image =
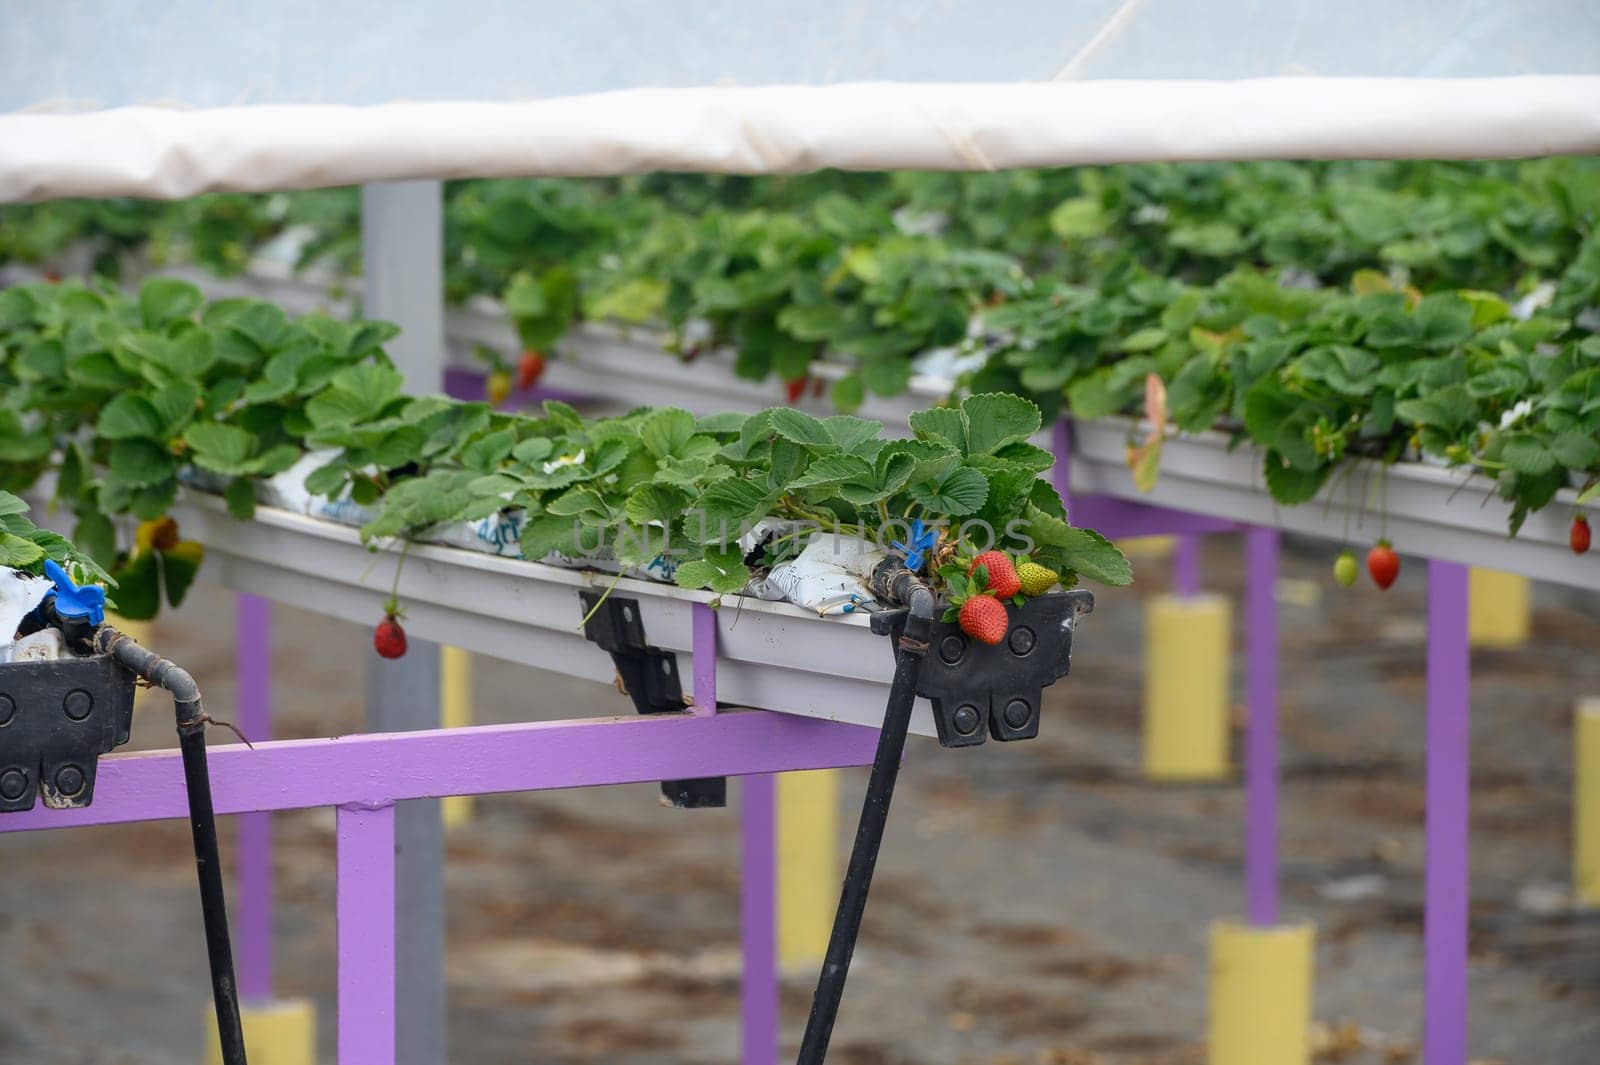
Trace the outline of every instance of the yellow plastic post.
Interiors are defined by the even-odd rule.
[[[1147,604],[1144,651],[1143,761],[1146,778],[1159,781],[1197,781],[1225,779],[1229,774],[1231,605],[1225,597],[1208,594],[1184,598],[1159,596]]]
[[[1171,555],[1175,547],[1175,537],[1168,535],[1152,535],[1148,536],[1130,537],[1117,540],[1117,545],[1129,558],[1163,559]]]
[[[1522,647],[1529,638],[1531,627],[1531,581],[1522,575],[1472,567],[1469,577],[1469,638],[1471,646],[1498,649]]]
[[[1575,712],[1573,745],[1574,749],[1573,846],[1574,894],[1579,907],[1600,908],[1600,698],[1591,697],[1580,700]]]
[[[473,720],[472,697],[471,654],[463,649],[446,646],[441,649],[441,723],[443,728],[457,728],[471,725]],[[474,798],[470,796],[447,796],[442,799],[442,815],[444,826],[448,829],[468,823],[472,818],[474,811]]]
[[[316,1065],[316,1037],[315,1006],[310,999],[291,999],[241,1003],[241,1017],[247,1053],[251,1065]],[[206,1065],[222,1065],[214,1012],[208,1008],[206,1012]]]
[[[838,770],[817,770],[781,773],[777,782],[777,882],[779,959],[782,967],[811,967],[821,960],[826,950],[841,882],[838,866]]]
[[[1259,927],[1221,920],[1212,924],[1208,1056],[1209,1065],[1308,1065],[1310,1058],[1309,1032],[1312,1006],[1314,927],[1311,923]]]

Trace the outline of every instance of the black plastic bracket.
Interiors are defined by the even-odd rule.
[[[0,665],[0,813],[32,809],[39,794],[47,807],[57,809],[88,807],[92,802],[98,757],[129,740],[134,702],[134,676],[106,654],[82,658],[13,662]]]
[[[1077,588],[1028,599],[1021,607],[1007,606],[1010,622],[1006,640],[996,645],[985,645],[966,636],[956,623],[934,622],[927,654],[918,678],[917,694],[930,700],[940,744],[945,747],[977,746],[990,737],[1002,742],[1035,738],[1038,733],[1043,689],[1068,673],[1076,616],[1093,611],[1093,593]],[[876,612],[872,617],[873,631],[898,638],[906,623],[904,609]]]
[[[611,656],[624,692],[631,698],[638,714],[683,713],[685,706],[675,653],[647,644],[638,600],[612,595],[603,600],[601,591],[580,590],[579,597],[586,617],[585,636]],[[725,776],[661,781],[663,799],[678,808],[714,808],[726,806],[727,784]]]

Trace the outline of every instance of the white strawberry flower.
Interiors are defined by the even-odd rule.
[[[1522,422],[1532,413],[1534,405],[1532,399],[1523,399],[1515,404],[1510,408],[1503,412],[1499,424],[1501,430],[1508,429]]]
[[[551,474],[556,470],[564,467],[582,464],[586,458],[586,450],[580,449],[576,454],[563,456],[557,458],[544,463],[542,469],[545,474]]]

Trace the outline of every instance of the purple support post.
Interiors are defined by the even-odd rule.
[[[258,1001],[271,998],[273,989],[272,814],[261,811],[238,816],[238,977],[241,999]],[[254,595],[239,595],[236,604],[236,669],[238,688],[238,727],[251,742],[263,742],[271,738],[271,683],[270,602]]]
[[[741,915],[743,961],[741,995],[742,1035],[742,1065],[776,1065],[779,1046],[779,988],[777,979],[775,797],[775,775],[757,774],[742,777],[742,860]]]
[[[337,897],[338,1061],[344,1065],[393,1065],[395,1058],[395,822],[393,805],[342,805],[337,812]]]
[[[1201,543],[1199,533],[1185,532],[1177,535],[1173,563],[1173,591],[1179,598],[1192,598],[1198,591],[1199,577],[1200,547]]]
[[[742,777],[741,830],[742,845],[741,896],[742,976],[741,985],[742,1065],[775,1065],[778,1054],[779,992],[777,977],[776,908],[775,775],[757,774]],[[693,690],[696,716],[716,714],[716,613],[708,604],[695,603],[693,617]]]
[[[1055,458],[1055,463],[1051,470],[1052,482],[1057,492],[1067,507],[1070,515],[1072,506],[1070,466],[1071,456],[1071,424],[1064,418],[1059,418],[1052,427],[1052,447]]]
[[[1277,726],[1278,670],[1277,609],[1275,591],[1279,562],[1279,533],[1276,529],[1253,527],[1246,532],[1247,570],[1246,609],[1247,647],[1247,722],[1245,768],[1246,814],[1245,866],[1248,916],[1252,924],[1265,927],[1277,923],[1279,912],[1279,874],[1277,816],[1279,761]]]
[[[1426,761],[1426,843],[1424,933],[1425,975],[1424,1065],[1466,1065],[1467,1053],[1469,882],[1468,854],[1470,757],[1469,726],[1470,658],[1468,628],[1468,569],[1457,563],[1430,561],[1428,569],[1428,611]]]
[[[706,603],[697,602],[693,604],[692,625],[692,673],[694,713],[698,715],[715,714],[717,705],[716,686],[717,619],[715,610]]]

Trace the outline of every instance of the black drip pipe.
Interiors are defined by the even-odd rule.
[[[206,753],[205,728],[207,721],[197,684],[187,671],[150,651],[105,624],[95,633],[95,646],[141,678],[173,694],[200,891],[203,920],[223,1065],[247,1065],[226,909],[225,896]]]
[[[840,900],[797,1061],[799,1065],[823,1065],[857,941],[899,771],[916,694],[918,677],[927,646],[935,604],[933,594],[914,573],[897,564],[874,573],[873,590],[886,601],[904,603],[910,610],[896,653],[896,668]]]

